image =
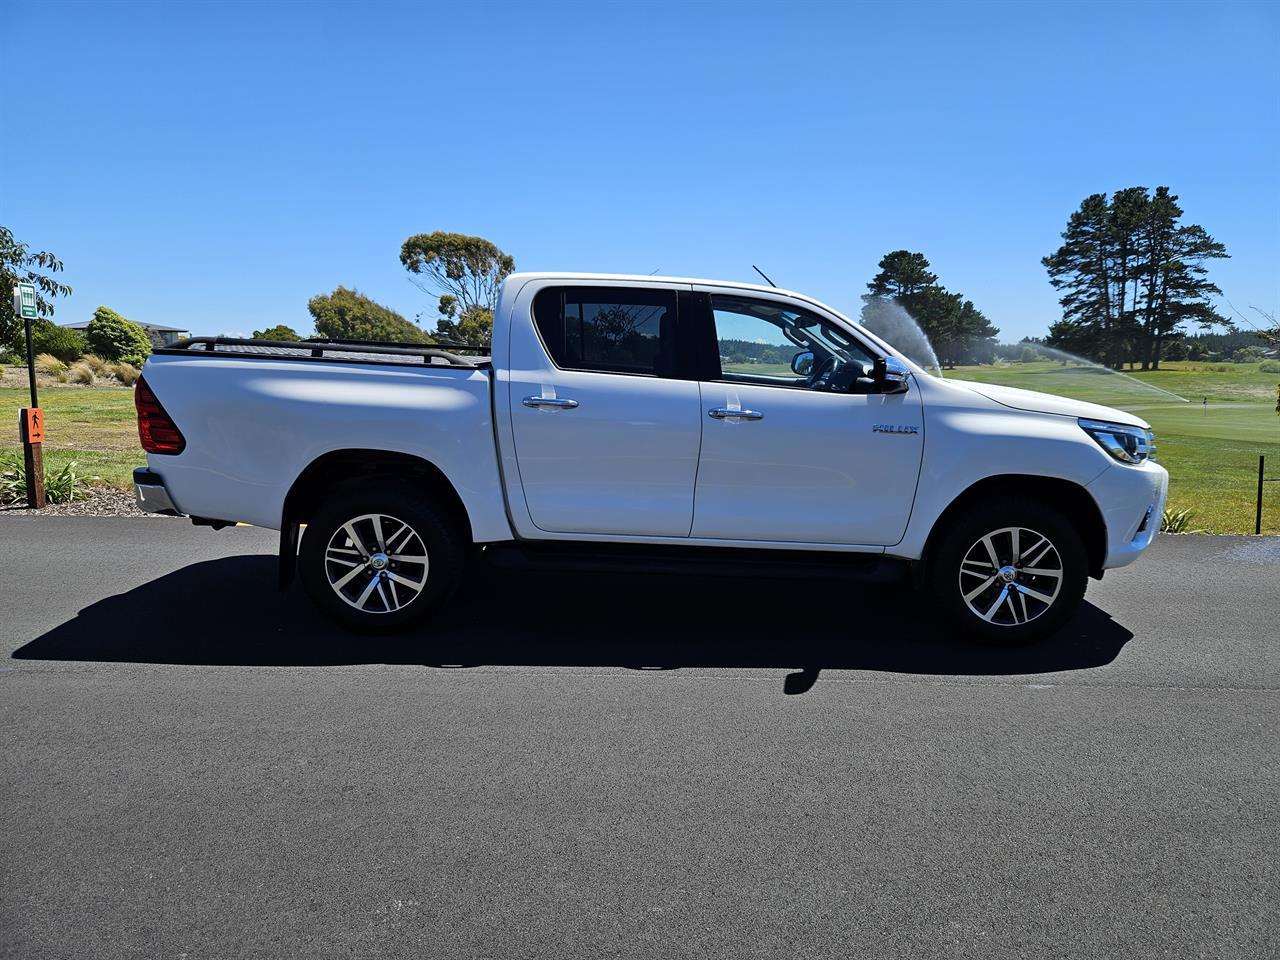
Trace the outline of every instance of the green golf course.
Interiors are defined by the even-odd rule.
[[[1259,454],[1267,457],[1267,476],[1280,477],[1280,417],[1276,413],[1276,391],[1280,373],[1261,370],[1261,364],[1189,362],[1165,363],[1160,371],[1125,371],[1123,375],[1097,367],[1071,366],[1049,360],[1005,365],[961,367],[945,371],[948,378],[985,382],[1040,391],[1116,407],[1137,414],[1150,422],[1157,435],[1158,459],[1171,473],[1169,508],[1193,510],[1192,529],[1218,533],[1253,533]],[[1264,484],[1263,533],[1280,534],[1280,483]]]

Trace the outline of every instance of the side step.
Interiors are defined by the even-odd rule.
[[[875,554],[684,546],[666,546],[559,541],[553,542],[514,541],[481,545],[480,556],[494,567],[516,570],[544,570],[584,572],[678,574],[704,576],[837,579],[889,583],[908,579],[911,561]]]

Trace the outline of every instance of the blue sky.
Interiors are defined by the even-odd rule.
[[[0,57],[11,80],[2,108],[0,220],[34,248],[56,251],[76,292],[57,309],[59,322],[82,320],[103,303],[136,320],[186,326],[198,333],[245,332],[280,322],[310,330],[306,300],[339,284],[356,287],[411,318],[434,302],[410,284],[397,256],[407,235],[439,229],[484,235],[515,256],[519,269],[572,269],[754,279],[753,262],[779,282],[852,312],[882,253],[902,246],[926,253],[944,284],[971,297],[1010,338],[1041,333],[1059,312],[1040,261],[1083,196],[1136,184],[1169,184],[1181,197],[1189,221],[1203,224],[1234,255],[1211,273],[1237,308],[1280,305],[1280,5],[1259,3],[1071,4],[470,4],[30,3],[0,0]],[[21,117],[31,122],[29,147],[17,153],[12,134]]]

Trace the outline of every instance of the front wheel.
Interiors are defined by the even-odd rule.
[[[300,578],[310,597],[324,613],[346,626],[364,632],[383,633],[401,629],[438,609],[456,590],[465,553],[448,518],[398,484],[386,483],[340,493],[320,508],[308,522],[299,554]]]
[[[1029,643],[1051,634],[1068,619],[1083,597],[1088,574],[1086,553],[1079,534],[1061,512],[1041,503],[1015,501],[967,512],[944,531],[930,564],[929,589],[947,619],[972,635],[995,642]]]

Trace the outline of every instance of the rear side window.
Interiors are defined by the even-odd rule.
[[[539,291],[534,302],[535,321],[542,340],[556,366],[567,369],[672,377],[678,373],[676,293],[662,290],[613,287],[554,287]]]

